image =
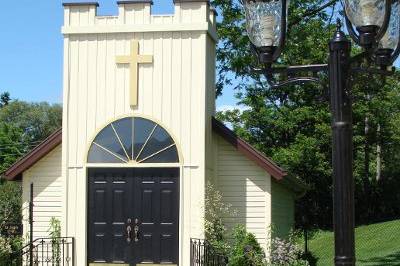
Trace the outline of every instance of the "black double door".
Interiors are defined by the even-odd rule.
[[[88,263],[123,263],[132,265],[143,264],[178,264],[179,194],[179,168],[131,168],[127,169],[97,168],[88,170],[89,183],[88,192]]]

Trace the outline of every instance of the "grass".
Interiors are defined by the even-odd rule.
[[[400,265],[400,220],[393,221],[363,226],[356,228],[356,247],[357,265],[367,266],[396,265]],[[309,248],[313,255],[317,257],[318,259],[317,265],[328,266],[333,264],[333,232],[319,231],[309,243]]]

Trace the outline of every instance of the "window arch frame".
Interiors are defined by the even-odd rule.
[[[96,167],[96,165],[103,166],[110,166],[112,167],[116,165],[123,167],[136,167],[134,166],[147,167],[156,165],[160,165],[160,167],[168,166],[168,165],[172,166],[183,165],[183,158],[179,143],[177,139],[165,125],[160,121],[150,117],[142,115],[132,115],[130,116],[121,116],[108,121],[101,127],[97,129],[93,136],[90,140],[87,145],[86,151],[85,164],[89,167]],[[141,119],[154,124],[154,128],[152,130],[152,134],[157,127],[163,130],[172,141],[174,143],[170,146],[176,148],[176,154],[177,162],[143,162],[155,156],[158,152],[153,154],[147,158],[142,158],[138,161],[135,160],[139,157],[138,155],[133,161],[130,157],[128,160],[122,160],[122,158],[119,158],[120,162],[90,162],[89,158],[91,149],[94,144],[96,139],[103,131],[109,127],[112,127],[115,131],[113,125],[118,122],[126,119],[132,119],[133,122],[137,119]],[[119,138],[117,137],[119,144],[123,146]],[[147,142],[143,144],[142,149],[144,149],[147,143]],[[133,138],[133,132],[134,128],[132,128],[132,140]],[[145,140],[149,142],[149,139]],[[152,136],[150,134],[149,138]],[[117,154],[113,154],[114,156]],[[115,157],[118,158],[119,156]]]

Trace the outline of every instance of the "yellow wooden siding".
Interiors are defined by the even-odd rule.
[[[34,213],[33,217],[34,223],[34,227],[33,231],[34,239],[41,238],[49,236],[49,229],[50,221],[52,217],[59,219],[61,222],[63,201],[62,202],[63,192],[62,175],[61,144],[52,151],[33,166],[23,173],[22,185],[23,215],[23,227],[24,237],[27,237],[29,233],[29,224],[28,220],[29,216],[30,184],[33,183],[34,208]]]
[[[295,200],[293,192],[292,192],[280,184],[273,180],[272,185],[272,218],[273,236],[284,238],[288,237],[294,225],[294,208]]]
[[[216,75],[215,71],[216,67],[216,45],[214,41],[208,35],[207,40],[207,62],[206,60],[207,69],[206,76],[207,74],[206,93],[206,109],[205,118],[206,124],[205,128],[206,146],[206,156],[205,160],[206,166],[206,181],[214,182],[215,172],[215,164],[216,163],[214,146],[217,144],[213,138],[212,123],[212,119],[215,114],[216,110],[215,103]],[[214,16],[214,14],[211,15]]]
[[[215,142],[217,143],[216,152],[217,165],[216,166],[218,190],[222,193],[224,203],[232,204],[232,208],[238,213],[235,217],[224,217],[224,222],[231,230],[236,224],[241,224],[245,225],[249,232],[254,233],[258,241],[267,250],[268,239],[268,235],[270,224],[270,183],[271,177],[262,169],[238,151],[229,143],[214,133]]]
[[[208,49],[215,39],[208,40],[211,27],[215,33],[215,24],[209,20],[209,6],[202,2],[189,2],[175,4],[175,15],[159,16],[150,15],[150,4],[138,3],[119,5],[119,16],[97,17],[94,7],[69,7],[65,8],[64,39],[64,71],[63,162],[65,166],[63,173],[66,190],[64,212],[65,222],[63,234],[76,237],[77,265],[83,264],[87,258],[86,219],[87,179],[86,160],[87,150],[94,136],[104,126],[112,121],[125,116],[142,116],[160,123],[175,137],[184,159],[181,163],[180,250],[180,260],[183,266],[189,263],[190,237],[200,238],[204,237],[204,199],[204,193],[206,170],[206,133],[212,129],[205,126],[209,123],[207,102],[212,96],[205,91],[214,88],[215,80],[214,76],[215,66],[208,57]],[[130,43],[132,39],[139,41],[140,54],[153,55],[154,59],[153,64],[140,65],[138,73],[138,106],[132,110],[129,103],[129,66],[116,64],[116,56],[129,54]]]

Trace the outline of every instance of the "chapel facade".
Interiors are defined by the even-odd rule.
[[[281,168],[234,134],[231,130],[215,119],[215,84],[217,31],[216,26],[216,14],[207,0],[174,0],[175,10],[174,15],[152,15],[150,0],[118,1],[118,16],[97,16],[97,3],[64,3],[64,56],[63,127],[5,172],[9,180],[22,180],[24,208],[24,234],[30,234],[28,206],[30,199],[30,184],[33,184],[33,239],[48,237],[49,220],[54,217],[61,221],[62,236],[74,237],[75,251],[72,259],[76,265],[191,265],[191,239],[204,239],[205,196],[207,183],[212,183],[221,192],[223,200],[238,212],[235,217],[225,217],[225,223],[230,227],[240,223],[256,236],[261,245],[268,250],[271,235],[269,231],[273,225],[278,235],[287,235],[294,222],[294,200],[305,188]]]

